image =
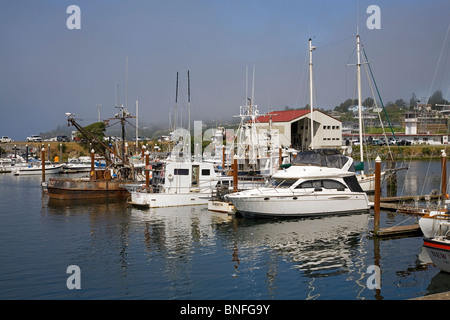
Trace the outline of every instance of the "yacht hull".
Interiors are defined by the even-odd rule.
[[[237,211],[245,217],[307,217],[327,215],[338,214],[361,213],[369,210],[370,206],[366,195],[361,193],[347,194],[326,194],[294,195],[292,194],[288,196],[273,195],[242,197],[237,196],[229,198],[237,209]]]
[[[136,207],[145,208],[172,207],[180,206],[199,205],[207,205],[210,198],[211,193],[200,193],[196,192],[188,193],[179,193],[175,194],[169,193],[148,193],[137,191],[132,191],[131,194],[131,199],[128,203]]]
[[[428,253],[434,265],[440,270],[445,272],[450,273],[450,244],[448,240],[444,240],[424,238],[424,246],[427,250]]]

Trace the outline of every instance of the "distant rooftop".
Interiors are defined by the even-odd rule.
[[[278,111],[274,111],[262,116],[257,117],[257,122],[264,123],[268,123],[271,118],[272,122],[288,122],[294,120],[307,114],[310,113],[310,109],[303,109],[299,110],[290,110]]]

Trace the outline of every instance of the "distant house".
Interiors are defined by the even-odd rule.
[[[339,120],[319,110],[314,110],[312,114],[313,124],[313,140],[311,140],[311,110],[307,109],[301,110],[294,110],[274,111],[264,115],[260,116],[256,119],[256,126],[259,131],[267,131],[270,126],[272,130],[277,130],[278,132],[280,145],[283,147],[292,147],[301,150],[306,150],[312,147],[317,148],[340,147],[342,144],[342,122]]]

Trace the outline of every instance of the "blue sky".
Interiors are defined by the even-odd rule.
[[[179,72],[179,93],[178,108],[187,114],[187,73],[189,69],[191,85],[191,119],[225,121],[238,114],[245,97],[245,70],[255,68],[255,101],[261,112],[307,105],[309,100],[307,86],[307,58],[309,37],[317,48],[314,52],[315,106],[331,109],[348,98],[355,98],[355,68],[345,65],[356,62],[355,50],[357,25],[384,103],[402,98],[408,101],[413,93],[424,98],[439,88],[447,98],[450,83],[449,40],[445,41],[450,21],[450,2],[442,0],[368,1],[230,0],[99,1],[55,0],[50,1],[2,0],[0,4],[0,102],[3,115],[0,119],[0,134],[22,141],[26,136],[51,130],[66,123],[66,112],[74,113],[87,125],[97,120],[97,104],[102,104],[101,118],[113,117],[118,92],[119,100],[134,114],[135,101],[139,100],[140,123],[169,123],[169,111],[174,109],[176,73]],[[70,30],[66,27],[67,7],[73,4],[81,8],[81,30]],[[365,12],[369,5],[379,5],[381,14],[381,30],[369,30],[365,24],[370,15]],[[363,68],[363,98],[372,96]],[[126,57],[128,57],[128,88],[126,92]]]

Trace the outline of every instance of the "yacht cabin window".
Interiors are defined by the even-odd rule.
[[[296,189],[305,188],[321,188],[330,189],[345,190],[345,185],[338,181],[333,180],[329,179],[325,179],[323,180],[310,180],[303,182],[296,187]]]

